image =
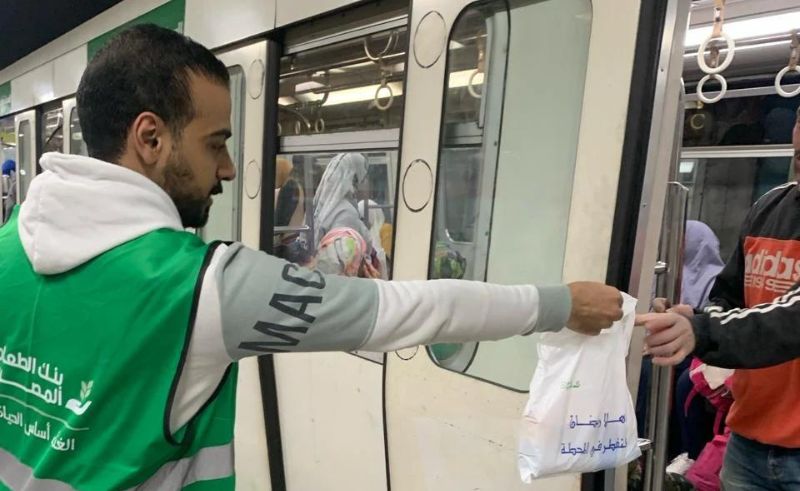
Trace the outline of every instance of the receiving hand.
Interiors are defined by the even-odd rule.
[[[691,323],[685,316],[674,312],[667,313],[653,313],[637,315],[635,322],[637,326],[643,326],[649,333],[645,339],[646,353],[652,355],[654,364],[665,366],[677,365],[694,351],[696,341]]]
[[[694,315],[694,310],[691,305],[681,304],[673,306],[666,298],[655,298],[651,305],[652,310],[657,313],[661,313],[670,312],[677,313],[691,319]]]
[[[602,329],[610,327],[614,321],[620,320],[623,315],[622,305],[623,301],[621,294],[616,288],[599,283],[591,282],[576,282],[568,285],[572,298],[572,311],[566,327],[579,333],[589,335],[598,335]]]

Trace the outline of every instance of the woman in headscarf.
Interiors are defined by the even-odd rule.
[[[314,247],[317,252],[318,266],[323,260],[323,266],[332,261],[347,265],[355,259],[361,260],[358,276],[385,277],[385,264],[378,257],[378,249],[369,230],[359,214],[356,202],[357,187],[367,179],[367,161],[363,154],[355,153],[344,153],[335,155],[326,167],[314,197]],[[343,251],[356,251],[361,242],[359,238],[364,241],[364,251],[360,254],[349,254],[345,257],[340,257]],[[342,241],[346,241],[349,247],[342,247]],[[341,233],[338,229],[346,229],[347,233]],[[336,230],[335,237],[327,237]],[[351,234],[357,234],[357,238]]]
[[[318,247],[323,237],[334,228],[345,227],[354,229],[366,240],[369,235],[368,230],[359,215],[356,204],[356,191],[359,185],[367,178],[367,166],[366,159],[362,154],[354,153],[344,153],[335,155],[328,164],[323,174],[313,200],[314,214],[314,246]]]
[[[675,376],[674,418],[680,433],[680,448],[674,453],[681,453],[672,462],[667,470],[679,474],[685,474],[694,463],[707,443],[713,439],[715,432],[715,411],[710,411],[702,396],[692,396],[694,384],[690,377],[691,373],[690,361],[688,357],[683,366],[676,367]],[[719,240],[711,229],[704,223],[697,221],[686,221],[684,261],[681,295],[681,303],[690,306],[696,310],[701,310],[707,305],[710,292],[717,276],[724,267],[720,254]],[[718,371],[723,377],[733,372],[703,365],[700,370]]]
[[[686,222],[684,260],[682,276],[681,303],[699,310],[706,306],[711,289],[717,276],[725,265],[721,258],[719,240],[711,229],[702,222],[690,220]]]

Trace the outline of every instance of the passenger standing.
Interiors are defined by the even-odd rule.
[[[142,24],[120,33],[92,58],[80,82],[76,104],[90,157],[49,153],[40,160],[43,171],[32,182],[25,202],[0,231],[0,298],[14,298],[12,306],[0,310],[0,413],[7,424],[0,424],[0,482],[14,489],[198,489],[233,490],[233,431],[238,359],[267,353],[354,350],[388,351],[430,343],[492,340],[567,327],[581,333],[596,334],[622,316],[622,297],[614,287],[584,282],[555,287],[505,286],[454,280],[394,282],[325,276],[237,244],[206,243],[183,228],[204,226],[215,194],[222,192],[221,181],[234,179],[235,170],[225,143],[231,135],[229,77],[226,67],[208,50],[176,32]]]
[[[3,199],[3,209],[0,209],[0,220],[0,224],[8,220],[16,203],[16,178],[17,180],[16,164],[14,160],[9,159],[3,162],[0,177],[0,195]]]

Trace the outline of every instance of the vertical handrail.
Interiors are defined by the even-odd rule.
[[[682,276],[685,227],[687,213],[689,189],[677,182],[668,182],[667,194],[659,250],[659,260],[656,272],[656,296],[666,298],[673,304],[680,304]],[[650,391],[647,436],[653,444],[647,456],[645,472],[645,490],[662,491],[666,469],[667,450],[669,437],[669,418],[672,405],[673,367],[658,367],[653,365]]]

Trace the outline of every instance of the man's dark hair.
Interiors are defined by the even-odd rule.
[[[90,156],[113,162],[122,155],[129,129],[139,114],[150,110],[161,118],[177,136],[194,116],[189,80],[192,73],[227,86],[229,75],[225,65],[206,48],[179,33],[150,24],[145,24],[129,28],[116,36],[93,57],[82,77],[77,94],[77,107],[83,136]]]

